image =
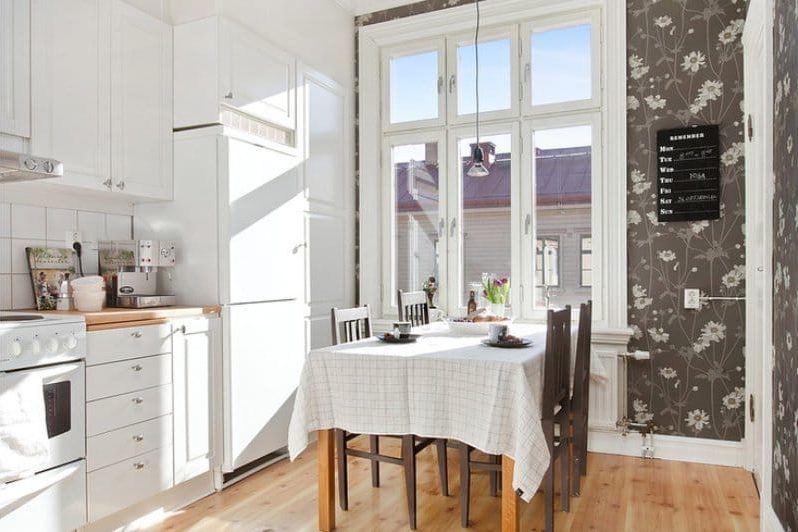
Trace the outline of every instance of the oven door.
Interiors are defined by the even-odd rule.
[[[53,468],[85,457],[85,366],[83,360],[49,366],[19,370],[41,381],[44,400],[49,452],[49,460],[36,470],[41,471]]]

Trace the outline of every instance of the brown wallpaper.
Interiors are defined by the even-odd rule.
[[[742,51],[741,37],[746,4],[741,0],[686,0],[674,1],[632,0],[627,3],[628,121],[628,197],[629,323],[635,332],[629,348],[651,351],[651,361],[631,363],[629,373],[629,412],[638,422],[654,421],[662,433],[728,440],[741,440],[744,428],[744,302],[711,302],[698,311],[682,309],[683,288],[700,288],[704,293],[719,296],[743,296],[745,291],[743,118]],[[658,223],[656,216],[656,134],[658,130],[700,124],[720,124],[722,196],[720,220],[710,221]]]
[[[773,452],[772,501],[774,510],[786,530],[798,532],[798,366],[794,342],[798,343],[798,292],[791,277],[791,273],[798,273],[798,147],[794,146],[798,132],[798,90],[792,90],[798,79],[798,6],[794,0],[775,0],[776,14],[774,28],[774,170],[775,178],[773,230],[774,234],[774,274],[773,283],[774,337],[773,428]]]
[[[649,350],[653,356],[649,363],[634,363],[629,374],[629,408],[639,422],[653,419],[664,433],[720,439],[738,440],[743,436],[744,410],[743,304],[712,304],[699,311],[683,311],[680,296],[683,287],[696,287],[714,295],[744,295],[744,182],[742,108],[742,49],[740,43],[746,0],[628,0],[627,7],[629,84],[628,89],[628,154],[629,322],[636,332],[630,348]],[[658,224],[651,216],[655,208],[654,183],[655,173],[653,148],[657,129],[709,123],[721,123],[723,196],[721,220],[712,222]],[[474,0],[428,0],[355,17],[357,27],[470,3]]]

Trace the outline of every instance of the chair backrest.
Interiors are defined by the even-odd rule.
[[[549,310],[547,314],[547,327],[544,374],[543,406],[542,420],[551,420],[557,411],[557,406],[568,409],[570,398],[570,359],[571,319],[571,307],[567,306],[562,311]]]
[[[370,310],[368,305],[363,305],[365,306],[345,309],[331,308],[332,339],[334,344],[336,345],[371,337],[372,333]]]
[[[429,323],[429,306],[425,291],[405,292],[398,290],[398,298],[399,320],[411,322],[412,326],[425,325]]]
[[[580,305],[580,310],[577,341],[573,391],[571,407],[573,412],[587,415],[589,402],[591,337],[592,333],[592,301],[589,301]]]

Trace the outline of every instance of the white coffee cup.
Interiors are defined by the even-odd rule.
[[[489,341],[493,343],[497,343],[503,341],[508,334],[509,329],[507,325],[495,323],[489,325],[488,335]]]

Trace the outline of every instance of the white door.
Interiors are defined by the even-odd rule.
[[[65,173],[62,182],[99,190],[109,190],[101,183],[110,176],[110,50],[109,2],[105,0],[31,0],[31,62],[32,99],[31,148],[32,153],[57,159],[64,163]]]
[[[228,472],[277,450],[287,445],[288,427],[293,406],[294,395],[305,359],[304,331],[301,304],[296,301],[227,306],[223,310],[224,349],[223,362],[224,446],[223,471]]]
[[[30,132],[30,0],[0,0],[0,51],[0,133],[28,137]]]
[[[292,56],[271,45],[252,32],[226,19],[222,19],[221,26],[222,34],[220,75],[221,101],[254,116],[290,129],[295,129],[295,61]]]
[[[172,325],[173,337],[173,363],[174,477],[175,485],[210,471],[211,437],[211,372],[218,318],[198,318],[194,319],[174,321]]]
[[[119,0],[112,2],[111,75],[111,109],[112,139],[111,152],[113,188],[128,194],[157,199],[171,199],[172,162],[172,31],[169,25]]]
[[[221,303],[238,303],[302,298],[304,286],[304,255],[303,196],[298,173],[299,158],[292,154],[252,144],[233,138],[222,139],[221,165],[228,167],[228,178],[222,180],[219,200],[226,203],[220,206],[222,221],[222,263],[228,265],[222,272]]]

